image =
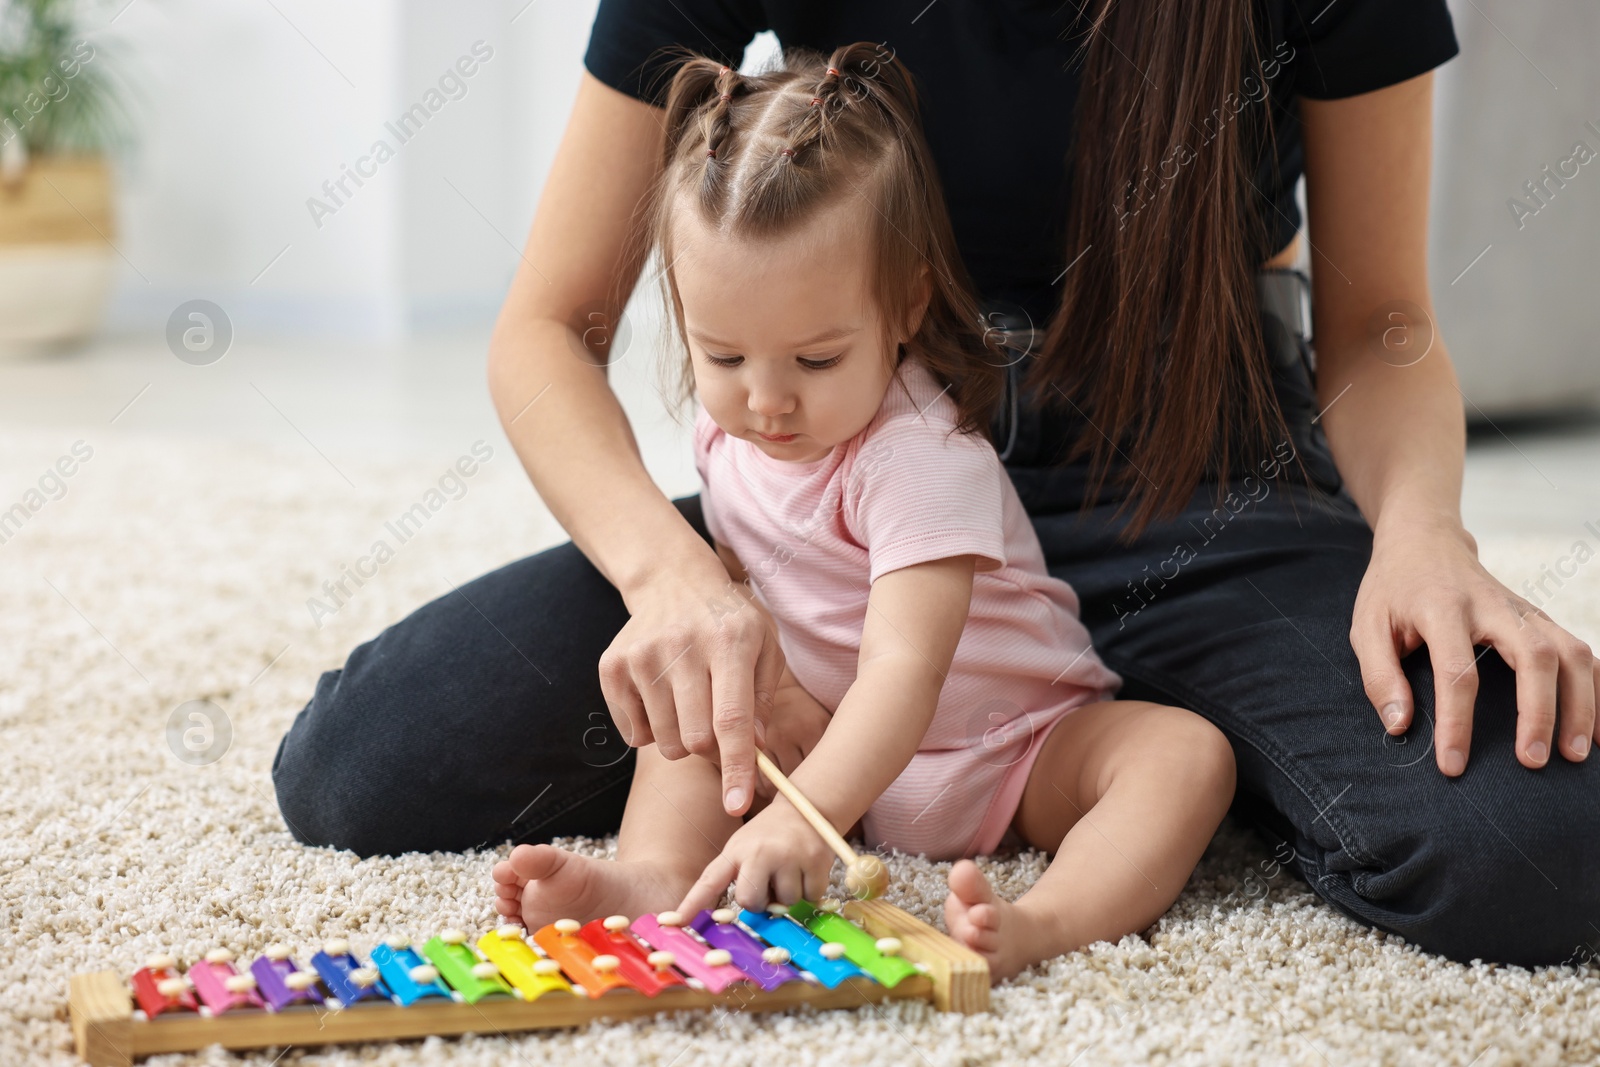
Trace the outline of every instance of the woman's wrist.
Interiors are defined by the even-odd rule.
[[[717,587],[729,601],[729,610],[738,610],[737,595],[722,563],[713,550],[691,530],[692,544],[687,539],[679,546],[663,545],[660,539],[652,539],[652,546],[638,569],[628,574],[619,575],[614,582],[631,615],[639,613],[642,604],[657,595],[673,596],[686,587],[697,589]],[[705,598],[697,595],[696,602]]]
[[[1383,508],[1373,528],[1374,547],[1395,543],[1415,542],[1418,538],[1432,540],[1440,538],[1458,541],[1475,555],[1477,548],[1475,540],[1465,528],[1461,518],[1459,508],[1453,505],[1414,498],[1406,501],[1398,501]]]

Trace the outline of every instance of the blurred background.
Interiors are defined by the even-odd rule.
[[[453,453],[478,436],[502,442],[483,381],[487,337],[513,271],[578,83],[595,0],[345,0],[116,0],[93,4],[5,0],[7,55],[66,59],[20,140],[8,126],[0,169],[0,419],[7,424],[314,448],[336,467],[343,456]],[[1600,384],[1594,325],[1600,259],[1600,165],[1579,161],[1578,144],[1600,152],[1600,71],[1592,61],[1600,14],[1594,4],[1459,0],[1451,4],[1463,52],[1438,72],[1431,264],[1435,299],[1474,427],[1467,507],[1472,528],[1600,518],[1594,407]],[[658,306],[652,289],[630,307],[634,346],[613,374],[652,471],[670,494],[697,487],[683,430],[664,415],[651,366]],[[8,109],[41,72],[13,61],[5,70]],[[753,40],[745,66],[761,62],[776,44],[768,34]],[[19,40],[25,13],[45,29]],[[41,141],[26,159],[17,145]]]
[[[70,55],[74,43],[93,56],[38,117],[72,101],[73,82],[98,73],[115,105],[103,190],[81,175],[52,172],[48,157],[29,164],[38,231],[0,244],[0,335],[75,334],[54,343],[11,343],[0,357],[0,421],[90,424],[102,430],[315,446],[337,464],[342,456],[457,451],[479,435],[502,441],[483,381],[487,342],[575,94],[595,4],[520,0],[435,3],[365,0],[331,5],[289,0],[118,0],[89,4],[3,2],[8,17],[29,6],[76,19],[76,29],[44,50]],[[647,433],[661,415],[653,393],[637,405],[635,359],[617,367],[616,379]],[[669,445],[648,450],[667,481],[692,492],[695,471]],[[0,197],[0,219],[20,203]],[[193,320],[189,302],[208,301]]]
[[[295,845],[269,776],[281,737],[349,655],[412,655],[408,640],[362,645],[424,604],[460,595],[437,655],[448,671],[594,677],[594,663],[518,643],[499,606],[523,586],[472,586],[475,576],[566,540],[508,447],[486,390],[486,348],[578,88],[595,0],[0,0],[0,784],[0,921],[13,936],[0,954],[0,1064],[68,1062],[63,996],[72,971],[132,966],[149,955],[375,936],[489,922],[488,867],[499,839],[466,853],[371,859]],[[1486,567],[1600,649],[1600,435],[1596,333],[1600,261],[1600,5],[1591,0],[1450,0],[1462,52],[1437,73],[1431,287],[1472,421],[1463,508]],[[1199,1047],[1282,1049],[1360,1042],[1359,1062],[1383,1045],[1368,1023],[1398,1005],[1461,1006],[1460,1026],[1429,1026],[1482,1049],[1531,1049],[1516,1061],[1557,1062],[1591,1037],[1592,976],[1447,970],[1395,938],[1360,938],[1290,883],[1243,904],[1233,889],[1273,864],[1231,829],[1153,944],[1199,946],[1229,977],[1302,990],[1322,1028],[1208,998],[1171,999],[1211,971],[1151,966],[1152,947],[1134,936],[1059,981],[1017,983],[1014,1002],[1068,1033],[1060,989],[1091,990],[1117,972],[1134,978],[1121,1002],[1167,1003]],[[657,395],[658,293],[645,285],[630,305],[609,372],[653,477],[673,497],[699,489],[688,436]],[[740,1052],[682,1052],[711,1033],[700,1021],[635,1042],[643,1062],[718,1062],[762,1055],[744,1038],[788,1029],[728,1030]],[[520,1047],[486,1034],[475,1045],[358,1051],[340,1062],[505,1062]],[[627,751],[603,711],[575,707],[564,724],[589,768],[613,767]],[[630,1030],[539,1037],[545,1059],[603,1061]],[[1371,719],[1371,746],[1402,774],[1432,745],[1431,719],[1392,739]],[[1331,944],[1366,999],[1317,1003]],[[430,734],[485,748],[527,742],[481,735],[469,715]],[[388,768],[426,800],[460,786],[402,763]],[[1042,862],[1032,853],[989,869],[1020,889]],[[874,1055],[918,1035],[862,1019]],[[542,785],[517,817],[581,804]],[[962,1056],[942,1023],[926,1031],[932,1058]],[[1094,995],[1083,996],[1092,1045],[1111,1033]],[[1474,749],[1491,786],[1522,770]],[[764,34],[746,49],[746,68],[765,63],[776,43]],[[227,1062],[269,1065],[273,1049]],[[1237,1030],[1214,1041],[1217,1017]]]

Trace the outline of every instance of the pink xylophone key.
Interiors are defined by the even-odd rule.
[[[656,916],[642,915],[631,923],[631,930],[653,948],[673,953],[676,968],[701,982],[712,993],[721,993],[731,985],[750,980],[745,973],[731,964],[731,956],[726,950],[713,948],[683,927],[684,920],[678,913],[669,911]]]
[[[188,977],[201,1001],[215,1015],[244,1008],[264,1009],[265,1004],[255,990],[256,980],[252,975],[239,973],[233,965],[234,954],[224,947],[210,951],[205,958],[190,967]]]

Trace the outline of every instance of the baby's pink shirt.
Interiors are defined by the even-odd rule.
[[[924,364],[911,355],[903,360],[876,415],[861,432],[817,460],[800,463],[776,460],[749,441],[728,436],[697,403],[694,442],[706,527],[744,563],[752,587],[776,620],[784,654],[797,681],[830,711],[835,711],[855,677],[871,582],[883,574],[915,564],[970,553],[978,556],[969,614],[932,721],[911,766],[868,814],[863,825],[869,841],[937,857],[992,852],[1009,824],[1046,730],[1075,706],[1111,698],[1122,681],[1093,651],[1071,586],[1048,573],[1037,535],[994,448],[982,437],[953,432],[957,407]]]

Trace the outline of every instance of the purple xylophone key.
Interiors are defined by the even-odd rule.
[[[716,911],[702,910],[689,924],[708,944],[728,951],[732,963],[765,990],[771,991],[788,982],[803,980],[799,972],[788,964],[789,954],[785,949],[767,946],[735,923],[736,913],[731,909],[717,909]]]
[[[289,947],[279,944],[268,945],[262,955],[253,961],[249,972],[256,978],[258,991],[275,1012],[297,1005],[318,1005],[324,1001],[316,986],[317,976],[312,972],[299,969],[291,959]]]

